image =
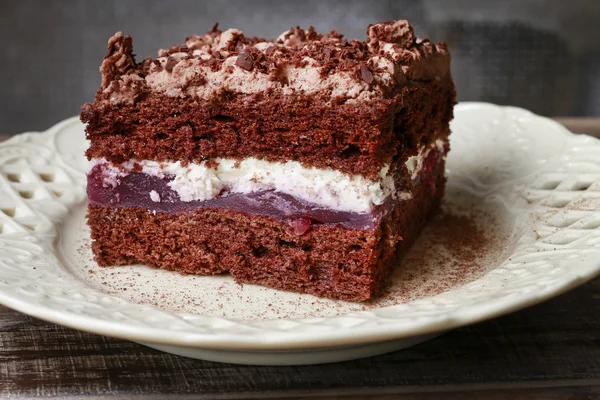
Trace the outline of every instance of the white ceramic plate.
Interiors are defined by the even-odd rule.
[[[478,103],[457,105],[447,169],[449,178],[443,216],[432,222],[395,274],[389,291],[378,301],[366,304],[347,303],[235,283],[228,276],[195,277],[138,266],[100,268],[92,261],[85,219],[85,143],[82,124],[73,117],[41,133],[23,133],[0,145],[0,303],[39,318],[85,331],[132,340],[169,352],[216,361],[256,364],[299,364],[337,361],[377,354],[409,346],[447,330],[526,307],[566,291],[596,276],[600,270],[600,141],[586,136],[575,136],[556,123],[517,108]]]

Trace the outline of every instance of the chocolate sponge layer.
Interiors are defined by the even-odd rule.
[[[225,158],[237,158],[254,157],[271,161],[296,160],[306,165],[321,168],[333,168],[349,174],[361,174],[374,179],[384,164],[417,154],[420,145],[438,137],[445,138],[449,133],[449,125],[455,100],[454,87],[450,78],[443,81],[409,81],[394,96],[371,103],[331,105],[330,99],[317,96],[294,97],[263,94],[255,95],[232,95],[211,102],[152,94],[132,104],[106,105],[99,102],[83,106],[81,118],[87,124],[86,133],[92,144],[86,153],[88,158],[103,157],[117,163],[132,159],[164,161],[175,160],[191,162],[218,157]]]

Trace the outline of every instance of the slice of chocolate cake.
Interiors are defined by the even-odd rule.
[[[91,144],[86,153],[92,164],[88,174],[89,220],[96,262],[105,267],[140,262],[149,266],[200,275],[230,273],[237,281],[339,299],[363,302],[380,294],[387,279],[438,204],[444,193],[444,166],[455,95],[446,45],[418,39],[406,20],[369,25],[367,41],[348,41],[334,31],[322,36],[312,28],[288,30],[275,41],[247,37],[237,30],[220,31],[216,26],[204,36],[190,36],[183,45],[159,51],[159,58],[135,62],[131,38],[118,33],[109,40],[108,52],[101,66],[102,83],[93,103],[84,105],[81,114]]]

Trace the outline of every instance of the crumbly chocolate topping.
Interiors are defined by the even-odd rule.
[[[399,21],[392,21],[375,24],[370,24],[367,29],[367,35],[369,39],[369,45],[376,46],[381,42],[397,44],[400,48],[408,48],[412,47],[417,39],[414,33],[412,26],[406,21],[401,20]]]
[[[157,58],[135,63],[131,38],[119,32],[110,39],[107,54],[101,66],[102,85],[96,96],[96,102],[117,104],[134,102],[148,93],[158,93],[173,97],[188,97],[205,100],[217,99],[228,93],[248,94],[277,92],[286,95],[327,94],[337,102],[364,102],[389,97],[396,87],[410,80],[438,80],[448,76],[450,57],[444,44],[433,45],[429,40],[418,40],[408,21],[393,21],[369,25],[366,41],[346,40],[339,33],[332,31],[324,35],[317,32],[312,26],[305,30],[299,27],[292,28],[273,41],[246,36],[236,29],[221,31],[216,24],[205,36],[189,36],[184,44],[161,50]]]
[[[138,68],[134,58],[132,40],[129,35],[124,35],[120,32],[117,32],[114,36],[109,39],[108,46],[108,52],[103,61],[100,70],[102,77],[101,89],[105,89],[114,81]]]

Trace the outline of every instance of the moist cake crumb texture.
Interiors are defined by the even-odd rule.
[[[236,29],[220,30],[216,26],[204,36],[189,36],[182,45],[158,51],[158,57],[136,61],[131,37],[118,33],[109,40],[108,51],[101,66],[102,82],[93,102],[83,105],[81,115],[90,145],[85,155],[94,163],[88,174],[89,219],[95,259],[100,265],[111,266],[140,262],[152,267],[199,275],[230,273],[238,281],[350,301],[367,301],[381,293],[390,274],[441,201],[444,191],[444,167],[455,95],[446,46],[417,38],[407,21],[391,21],[368,26],[366,41],[346,40],[334,30],[324,35],[310,29],[292,28],[273,40],[251,38]]]

